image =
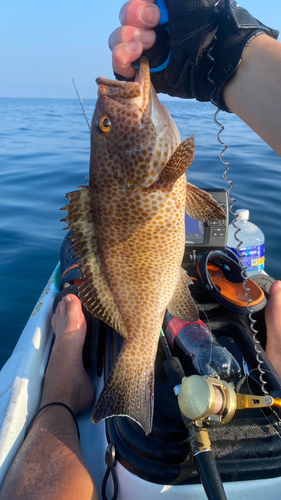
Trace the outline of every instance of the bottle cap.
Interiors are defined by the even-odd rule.
[[[238,209],[237,211],[236,209],[237,217],[238,219],[243,220],[249,220],[249,210],[247,209]]]

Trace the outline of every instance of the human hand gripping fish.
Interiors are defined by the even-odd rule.
[[[160,331],[166,307],[173,316],[193,322],[198,319],[198,311],[189,291],[191,280],[181,266],[185,244],[185,209],[192,218],[212,222],[224,218],[224,211],[208,193],[186,182],[185,172],[193,160],[195,148],[193,135],[181,143],[177,127],[166,109],[160,102],[151,83],[148,60],[143,57],[134,82],[113,81],[102,77],[97,79],[99,91],[91,129],[91,145],[89,186],[80,186],[80,190],[67,194],[70,204],[62,208],[69,212],[65,220],[73,234],[73,240],[83,280],[79,288],[79,296],[83,304],[93,315],[102,320],[120,333],[125,339],[115,365],[95,407],[92,418],[94,423],[111,416],[127,416],[138,422],[148,435],[152,428],[154,400],[154,366]]]

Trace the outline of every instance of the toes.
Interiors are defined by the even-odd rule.
[[[86,323],[84,315],[82,309],[81,303],[78,297],[72,294],[68,294],[60,301],[58,305],[55,313],[52,319],[52,326],[57,338],[58,334],[60,338],[64,338],[64,334],[70,333],[71,332],[75,334],[79,331],[84,334],[86,331]]]
[[[52,327],[54,330],[55,331],[58,318],[66,315],[66,305],[63,298],[58,304],[56,309],[52,317],[51,322]]]
[[[63,300],[65,300],[67,304],[67,305],[69,309],[70,304],[73,304],[79,306],[81,309],[81,303],[79,299],[76,295],[72,294],[69,294],[65,296]]]
[[[66,308],[66,312],[70,320],[75,320],[79,323],[81,323],[84,319],[84,315],[82,311],[82,308],[81,303],[78,297],[72,294],[70,294],[64,297]]]

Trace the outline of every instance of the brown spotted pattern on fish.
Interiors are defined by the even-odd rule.
[[[99,94],[92,122],[89,186],[68,195],[69,203],[65,208],[69,213],[65,219],[73,234],[74,245],[83,277],[79,290],[80,299],[90,312],[120,332],[125,338],[122,349],[93,413],[93,421],[97,422],[112,415],[125,415],[137,421],[147,433],[151,432],[153,413],[154,365],[160,330],[166,308],[183,319],[194,320],[198,319],[198,312],[189,292],[190,279],[181,267],[184,250],[185,233],[184,218],[186,205],[190,213],[204,215],[204,220],[216,220],[224,215],[219,205],[194,186],[189,187],[184,173],[192,161],[194,154],[194,138],[187,139],[180,146],[180,137],[176,126],[166,109],[159,101],[151,84],[147,59],[142,59],[136,82],[120,82],[98,78]],[[190,192],[197,204],[205,206],[193,207],[193,201],[187,200]]]

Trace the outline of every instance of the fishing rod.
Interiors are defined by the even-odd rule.
[[[163,330],[161,330],[160,338],[163,345],[166,357],[163,363],[163,367],[170,385],[176,395],[182,419],[188,431],[188,441],[190,445],[194,463],[196,467],[208,499],[213,500],[226,500],[226,496],[221,478],[211,446],[208,430],[208,426],[220,426],[228,423],[234,416],[237,410],[274,407],[281,408],[281,398],[266,394],[262,395],[242,394],[238,392],[241,385],[237,384],[236,391],[230,383],[220,379],[208,376],[194,375],[186,377],[179,358],[172,356],[168,343]]]
[[[79,92],[78,90],[75,82],[73,78],[72,80],[73,84],[79,101],[84,115],[86,121],[89,129],[90,131],[91,127],[91,126],[88,120],[86,111],[85,111],[82,100],[80,97]]]
[[[179,358],[172,356],[163,329],[161,329],[160,337],[165,351],[166,357],[163,363],[163,367],[169,383],[178,399],[179,406],[184,423],[188,430],[189,434],[188,440],[191,448],[194,463],[196,467],[208,499],[211,500],[227,500],[222,482],[212,450],[207,428],[198,425],[182,411],[179,401],[179,394],[181,394],[180,401],[185,401],[185,397],[182,389],[183,381],[187,378],[181,364]]]

